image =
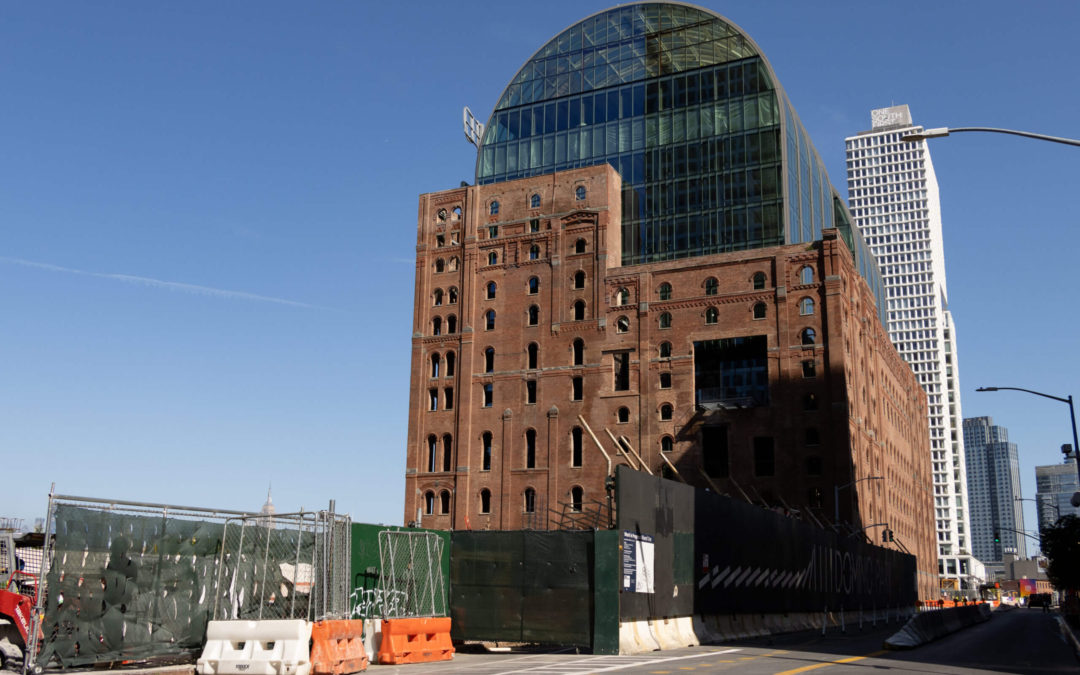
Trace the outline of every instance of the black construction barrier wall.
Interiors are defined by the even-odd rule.
[[[493,531],[489,532],[454,531],[451,537],[450,575],[450,608],[452,620],[452,637],[456,640],[500,640],[587,647],[592,645],[594,586],[594,535],[592,531],[576,532]]]
[[[915,557],[867,543],[861,538],[846,537],[748,503],[620,467],[617,474],[618,524],[624,543],[624,582],[620,600],[621,620],[722,613],[777,613],[866,608],[914,605],[917,598]],[[626,589],[626,571],[632,567],[626,543],[652,538],[653,593]]]

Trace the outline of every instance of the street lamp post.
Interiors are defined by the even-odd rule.
[[[1057,518],[1060,519],[1060,508],[1054,503],[1050,501],[1040,501],[1035,499],[1029,498],[1015,497],[1014,501],[1029,501],[1039,506],[1052,507],[1057,514]],[[1037,511],[1037,517],[1039,514],[1037,509]]]
[[[1065,403],[1069,406],[1073,440],[1073,451],[1076,457],[1078,480],[1080,480],[1080,445],[1077,440],[1077,429],[1074,409],[1073,404],[1073,398],[1071,394],[1064,398],[1043,393],[1027,389],[1014,387],[980,387],[975,390],[978,392],[991,392],[1003,390],[1011,390],[1020,391]]]
[[[851,487],[862,481],[871,480],[884,480],[883,476],[868,476],[843,485],[838,485],[834,486],[834,522],[839,523],[839,490],[846,488]]]
[[[902,142],[915,142],[932,138],[946,137],[952,133],[963,132],[986,132],[1007,134],[1075,146],[1080,146],[1080,140],[1009,129],[986,127],[943,127],[927,129],[920,132],[911,132],[900,137]]]

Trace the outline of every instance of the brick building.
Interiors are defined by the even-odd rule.
[[[604,431],[625,439],[655,473],[665,471],[667,457],[686,481],[774,507],[811,511],[821,522],[839,518],[880,538],[884,522],[904,547],[916,554],[929,581],[935,557],[925,395],[879,322],[874,296],[856,270],[849,247],[833,228],[820,241],[630,266],[619,266],[620,178],[612,168],[603,166],[423,195],[420,200],[405,516],[428,527],[487,529],[549,528],[563,517],[605,501],[606,461],[578,419],[580,414],[617,462],[632,463]],[[839,490],[840,504],[833,503],[837,487],[868,476],[883,477]]]

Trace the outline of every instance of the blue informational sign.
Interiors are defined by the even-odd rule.
[[[622,591],[626,592],[647,593],[655,593],[654,560],[654,539],[652,535],[646,535],[624,530],[622,540]]]

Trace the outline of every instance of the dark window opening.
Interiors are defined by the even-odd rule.
[[[773,476],[775,473],[775,463],[773,438],[769,437],[756,437],[753,439],[754,457],[754,475],[761,477]]]
[[[587,248],[587,244],[585,239],[578,239],[575,243],[575,248],[574,252],[577,254],[581,254],[586,252]]]
[[[630,322],[629,318],[625,317],[619,317],[616,321],[616,329],[617,333],[625,333],[629,332],[630,328]]]
[[[695,398],[697,405],[714,409],[735,408],[769,404],[768,382],[767,343],[766,335],[745,337],[700,341],[694,342],[695,388]]]
[[[440,494],[440,514],[450,514],[450,495],[449,491],[443,490]]]
[[[585,283],[586,275],[584,271],[577,271],[574,276],[574,289],[582,289],[585,287]]]
[[[533,326],[538,325],[539,321],[539,313],[540,311],[538,305],[531,305],[528,311],[528,325]]]
[[[584,341],[579,338],[574,340],[573,345],[573,365],[584,365],[584,352],[585,346]]]
[[[446,365],[445,372],[447,377],[450,377],[454,375],[455,367],[455,352],[448,352],[446,355]]]
[[[801,345],[814,345],[816,342],[816,331],[812,328],[805,328],[801,333]]]
[[[538,233],[540,230],[540,219],[531,219],[529,223],[530,233]]]
[[[814,455],[806,458],[805,466],[807,475],[812,476],[820,476],[823,472],[823,462],[821,457]]]
[[[659,299],[663,301],[670,300],[672,295],[672,286],[668,283],[664,282],[659,288]]]
[[[488,264],[493,265],[497,264],[497,252],[492,251],[488,253]]]
[[[530,429],[525,433],[526,439],[525,468],[531,469],[536,467],[536,430]]]
[[[535,260],[539,259],[540,255],[540,247],[534,244],[530,247],[529,252],[529,260]]]
[[[585,199],[586,195],[586,188],[583,186],[578,186],[575,191],[576,200],[580,201]]]
[[[753,319],[762,319],[766,318],[767,314],[767,308],[765,303],[758,302],[753,307]]]
[[[658,327],[661,329],[670,329],[672,325],[672,314],[665,312],[660,314],[658,321]]]
[[[672,437],[668,436],[664,436],[661,440],[661,448],[662,452],[667,453],[673,452],[674,446]]]
[[[443,303],[443,293],[442,289],[436,289],[434,293],[434,306],[441,306]]]
[[[614,391],[625,391],[630,389],[630,356],[629,352],[618,352],[613,353],[614,379]]]
[[[805,444],[808,446],[815,446],[820,444],[820,435],[818,429],[813,427],[805,429]]]
[[[485,373],[490,373],[494,372],[494,363],[495,351],[493,347],[488,347],[484,353],[484,361]]]
[[[429,491],[425,493],[425,515],[433,515],[435,508],[435,495],[433,491]]]
[[[804,378],[812,378],[816,377],[816,370],[815,361],[812,360],[802,361],[802,373]]]
[[[528,369],[538,369],[538,345],[535,343],[531,343],[528,347]]]
[[[440,364],[441,362],[439,353],[433,353],[430,358],[431,364],[431,372],[430,377],[434,378],[438,378],[440,375]]]
[[[617,412],[617,419],[619,423],[628,423],[630,416],[630,410],[626,407],[620,407]]]
[[[574,427],[572,431],[571,467],[581,467],[583,456],[583,430],[579,427]]]
[[[526,383],[526,404],[535,404],[537,400],[537,384],[536,380],[528,380]]]
[[[524,492],[524,511],[527,513],[534,513],[536,509],[536,491],[532,488],[527,488]]]
[[[753,290],[761,290],[765,288],[766,276],[763,272],[759,272],[753,275]]]
[[[430,435],[427,440],[427,448],[428,452],[427,461],[427,472],[435,472],[437,465],[437,457],[438,443],[437,439],[434,435]]]
[[[438,390],[432,387],[429,391],[429,411],[438,411]]]
[[[580,321],[585,319],[585,302],[580,300],[574,303],[573,310],[573,317],[575,321]]]
[[[706,309],[705,318],[705,323],[710,325],[718,323],[718,311],[715,307],[710,307]]]
[[[584,493],[583,488],[576,486],[571,489],[571,502],[570,506],[572,512],[581,512],[583,507],[583,497]]]
[[[711,277],[706,280],[705,285],[705,295],[717,295],[718,291],[718,282],[716,278]]]
[[[492,215],[498,215],[499,211],[499,201],[493,201],[490,203],[489,214]]]
[[[483,454],[482,459],[482,471],[490,471],[492,462],[492,450],[493,436],[491,432],[485,432],[482,436],[482,450]]]
[[[729,474],[728,430],[726,426],[705,426],[702,432],[702,446],[704,470],[711,477],[727,478]]]
[[[583,400],[583,377],[572,377],[572,385],[571,400],[575,401],[579,401]]]
[[[491,383],[483,384],[483,407],[492,407],[493,403],[493,386]]]
[[[664,372],[659,374],[659,385],[661,389],[667,389],[671,388],[671,373],[667,372]]]
[[[449,472],[452,470],[452,437],[448,434],[443,436],[443,472]]]
[[[670,342],[662,342],[659,347],[659,358],[667,358],[671,357],[672,350],[672,346]]]
[[[440,258],[435,261],[435,273],[442,273],[445,268],[445,261]]]
[[[456,315],[451,315],[447,317],[447,330],[448,334],[452,334],[456,333]]]
[[[673,407],[669,404],[665,404],[661,406],[660,413],[660,420],[670,421],[673,417]]]
[[[457,291],[456,287],[451,287],[448,292],[448,304],[457,304]]]
[[[803,411],[816,411],[818,408],[818,401],[815,393],[806,393],[803,398]]]
[[[538,277],[531,277],[528,282],[528,293],[531,295],[538,294],[540,286],[540,281]]]
[[[444,406],[446,410],[452,410],[454,401],[454,393],[452,387],[448,387],[444,389],[444,398],[445,406]]]
[[[495,320],[496,314],[494,310],[489,310],[485,315],[485,326],[486,330],[494,330],[495,326]]]
[[[486,286],[486,299],[495,299],[497,286],[494,281],[489,281]]]
[[[491,513],[491,492],[486,488],[481,490],[480,497],[480,513],[487,514]]]
[[[541,199],[539,194],[533,194],[530,198],[530,208],[539,208],[540,206]]]
[[[432,335],[437,336],[441,335],[442,331],[442,321],[441,317],[435,317],[432,321]]]

